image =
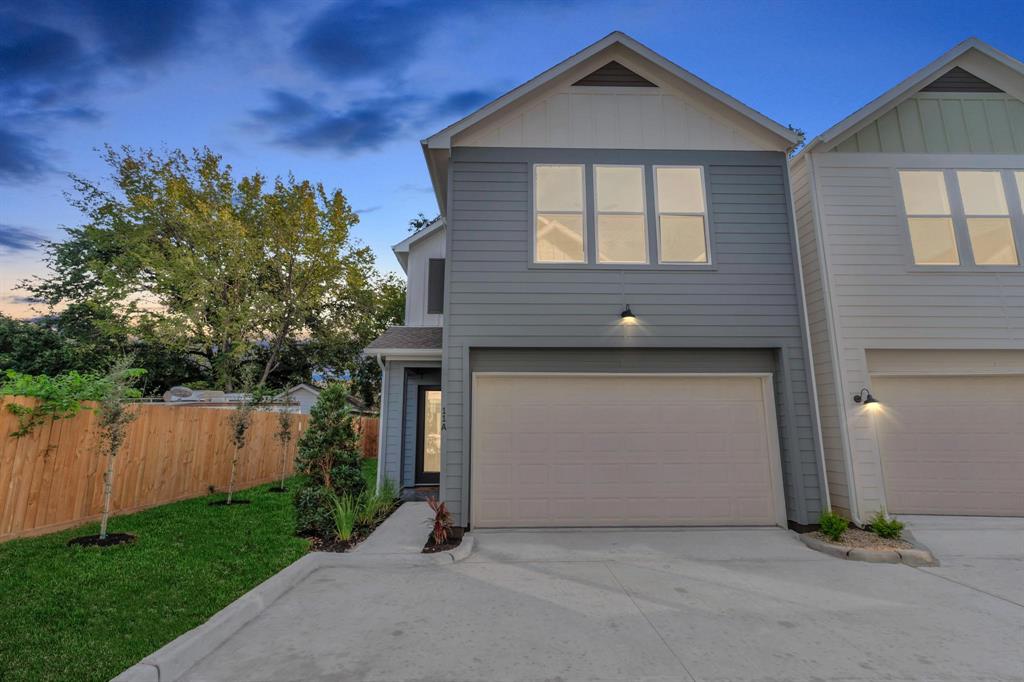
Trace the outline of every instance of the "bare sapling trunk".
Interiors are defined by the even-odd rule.
[[[236,446],[233,457],[231,461],[231,466],[226,503],[229,506],[232,502],[236,475],[237,465],[239,458],[240,448]]]
[[[116,362],[106,377],[105,396],[101,399],[98,411],[101,442],[107,460],[103,481],[103,505],[99,536],[101,540],[106,539],[112,497],[115,459],[125,441],[129,424],[138,416],[129,406],[129,400],[140,397],[140,392],[131,386],[145,371],[131,368],[131,357],[126,357]]]
[[[279,488],[284,491],[287,465],[288,446],[292,437],[291,426],[291,415],[282,409],[278,414],[279,429],[275,435],[281,445],[280,470],[280,477]]]
[[[114,468],[114,457],[113,453],[108,452],[106,469],[104,473],[104,481],[103,502],[102,515],[99,535],[100,539],[106,539],[111,499],[112,495]]]

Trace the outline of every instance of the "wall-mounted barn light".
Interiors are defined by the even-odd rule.
[[[876,404],[878,402],[872,395],[867,388],[863,388],[859,393],[854,395],[853,398],[854,402],[865,405]]]
[[[636,317],[632,311],[628,303],[625,308],[621,313],[621,318],[628,320],[632,320]]]

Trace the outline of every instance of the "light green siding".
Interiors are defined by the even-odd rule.
[[[842,152],[921,153],[1024,153],[1024,103],[1004,93],[918,93],[860,129],[834,147],[831,151]]]

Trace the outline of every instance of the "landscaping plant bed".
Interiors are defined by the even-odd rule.
[[[93,546],[104,547],[117,545],[134,543],[136,539],[135,535],[128,533],[108,533],[106,537],[101,539],[99,535],[92,535],[76,537],[67,542],[67,546],[78,546],[89,547]]]
[[[436,544],[432,533],[428,535],[428,539],[423,548],[422,553],[428,554],[449,551],[458,547],[462,543],[463,529],[459,528],[453,528],[447,541],[442,544]]]
[[[843,534],[839,541],[832,540],[818,530],[808,534],[812,538],[833,545],[850,549],[884,550],[914,549],[914,545],[906,540],[902,539],[891,539],[883,538],[874,533],[851,526]]]
[[[402,502],[400,499],[387,513],[371,526],[355,532],[349,540],[342,540],[337,537],[325,538],[317,536],[306,536],[310,543],[310,551],[316,551],[341,553],[352,551],[357,545],[363,541],[392,514],[401,506]]]

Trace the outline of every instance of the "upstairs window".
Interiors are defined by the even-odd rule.
[[[445,259],[441,258],[431,258],[428,262],[427,314],[443,314],[444,298]]]
[[[534,261],[540,263],[586,263],[585,248],[584,191],[584,165],[535,165],[535,178]]]
[[[1009,211],[1004,189],[1002,175],[999,171],[957,171],[956,174],[975,263],[979,265],[1018,265],[1018,259]]]
[[[707,214],[702,167],[683,167],[657,166],[655,170],[656,204],[658,227],[659,261],[663,263],[708,263]]]
[[[1024,171],[1016,171],[1014,172],[1018,195],[1021,205],[1021,210],[1024,214]]]
[[[899,176],[908,223],[915,265],[959,265],[959,259],[953,221],[943,171],[900,171]]]
[[[642,166],[622,166],[596,165],[594,169],[596,204],[597,238],[597,259],[598,263],[641,264],[648,262],[647,234],[647,222],[645,216],[644,175]]]

